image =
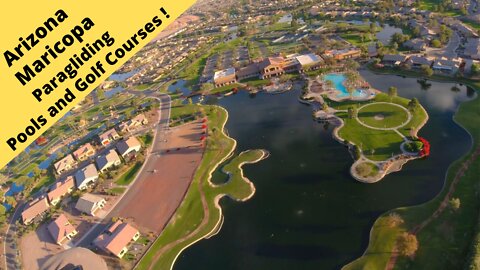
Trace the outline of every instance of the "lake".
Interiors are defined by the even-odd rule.
[[[388,175],[379,183],[370,185],[357,182],[347,173],[353,160],[344,146],[333,140],[331,126],[313,121],[311,107],[299,103],[297,99],[301,92],[297,90],[278,95],[259,94],[253,97],[244,92],[216,101],[230,112],[230,117],[226,127],[230,135],[238,141],[237,152],[249,149],[264,148],[271,152],[271,156],[260,163],[245,166],[245,175],[255,184],[257,191],[252,199],[244,203],[238,203],[226,198],[221,200],[225,221],[219,234],[207,240],[203,240],[184,251],[177,261],[174,270],[207,269],[316,269],[337,269],[362,255],[367,245],[372,224],[379,215],[394,208],[422,203],[432,199],[442,188],[447,167],[466,152],[471,145],[470,136],[451,120],[458,104],[474,97],[474,91],[464,86],[452,89],[455,84],[430,82],[430,88],[412,78],[376,75],[368,71],[361,71],[362,76],[374,87],[386,92],[390,86],[397,86],[399,95],[408,98],[417,97],[427,110],[430,116],[428,123],[418,134],[431,142],[431,155],[428,159],[416,160],[405,165],[401,172]],[[224,181],[224,178],[217,178],[215,182]]]

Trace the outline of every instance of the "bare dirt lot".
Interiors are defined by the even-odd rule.
[[[167,141],[164,148],[159,151],[151,153],[152,156],[139,177],[144,178],[134,184],[126,196],[120,203],[117,214],[121,217],[127,218],[135,223],[142,232],[153,232],[157,234],[161,232],[180,204],[191,182],[196,169],[202,158],[203,150],[200,139],[202,135],[202,124],[197,121],[170,130],[166,137]]]
[[[190,24],[199,20],[200,19],[198,16],[190,15],[183,15],[178,18],[173,22],[164,30],[156,37],[152,40],[154,41],[162,39],[172,34],[186,26]]]
[[[28,270],[37,270],[49,257],[54,255],[65,249],[55,243],[54,242],[47,229],[46,224],[42,224],[36,231],[33,231],[22,237],[20,246],[21,250],[21,255],[23,263],[23,269]]]

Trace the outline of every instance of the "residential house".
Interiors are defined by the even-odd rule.
[[[111,129],[99,135],[99,140],[102,145],[105,146],[109,145],[111,142],[116,140],[120,138],[119,134],[117,132],[114,128]]]
[[[416,39],[412,39],[407,41],[403,43],[403,47],[407,48],[411,50],[418,51],[423,51],[426,49],[427,45],[427,44],[424,40],[417,38]]]
[[[215,87],[220,87],[236,83],[237,81],[235,68],[228,68],[223,70],[217,71],[214,74],[213,80],[214,80]]]
[[[412,68],[417,69],[423,67],[421,66],[426,66],[431,67],[431,66],[433,63],[433,61],[428,59],[428,58],[421,56],[412,56],[406,61],[406,65]]]
[[[129,155],[133,153],[134,154],[140,151],[141,148],[141,144],[136,137],[132,136],[128,138],[128,139],[118,142],[116,146],[118,153],[124,158]]]
[[[449,59],[441,58],[435,60],[432,66],[432,68],[435,72],[440,73],[451,75],[455,74],[459,69],[461,64],[463,62],[457,59]]]
[[[480,60],[480,39],[478,38],[469,38],[466,43],[465,45],[465,49],[464,54],[468,57],[474,60]]]
[[[47,226],[47,228],[54,241],[59,245],[63,245],[66,241],[71,240],[74,236],[78,234],[78,232],[74,226],[72,225],[64,214],[61,214],[53,221]]]
[[[99,156],[96,160],[96,164],[98,169],[101,173],[103,173],[113,166],[117,166],[121,164],[121,160],[117,153],[114,149],[111,149],[104,155]]]
[[[106,232],[97,237],[94,242],[96,246],[109,253],[110,253],[119,258],[121,258],[126,254],[128,250],[128,246],[130,242],[135,241],[140,237],[139,231],[128,223],[118,220],[112,225],[108,228]]]
[[[75,182],[73,177],[72,176],[68,176],[67,178],[61,181],[57,181],[54,185],[51,186],[50,190],[47,194],[48,201],[49,201],[51,205],[57,205],[61,200],[63,196],[70,193],[74,190],[75,186]]]
[[[69,154],[54,164],[54,168],[57,174],[61,174],[72,169],[76,166],[77,162],[76,161],[71,154]]]
[[[370,44],[367,49],[368,55],[371,59],[372,57],[376,57],[378,56],[378,52],[376,44]]]
[[[21,215],[23,224],[27,225],[31,223],[36,219],[41,217],[48,211],[49,207],[48,201],[45,195],[41,197],[36,199],[27,204],[24,209]]]
[[[81,146],[75,151],[73,153],[74,157],[79,161],[83,161],[96,154],[94,153],[96,152],[93,146],[89,143],[88,143]]]
[[[385,54],[381,62],[384,66],[391,67],[397,67],[401,65],[406,61],[407,57],[407,56],[402,55],[398,54]]]
[[[95,183],[98,179],[98,173],[96,168],[94,164],[89,164],[89,165],[83,168],[78,170],[75,174],[75,179],[76,185],[78,189],[83,190],[87,189],[87,187]]]
[[[94,216],[97,211],[105,207],[106,203],[105,199],[99,196],[91,194],[92,193],[85,193],[77,202],[75,208],[80,211],[87,214]]]
[[[139,127],[148,124],[148,120],[145,116],[144,114],[138,114],[138,115],[131,119],[127,121],[120,124],[119,128],[121,132],[130,132],[135,130]]]
[[[469,26],[461,22],[457,22],[451,26],[453,28],[459,32],[465,37],[468,38],[477,38],[479,37],[476,31]]]
[[[325,51],[324,56],[327,58],[332,58],[336,60],[340,60],[353,59],[359,58],[361,55],[361,50],[357,48],[346,48],[348,49],[334,50],[329,50]]]

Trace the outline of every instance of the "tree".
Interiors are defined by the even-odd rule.
[[[388,91],[388,95],[391,97],[396,97],[398,93],[398,91],[396,87],[392,86],[390,87],[389,87]]]
[[[99,89],[98,87],[97,93],[97,97],[99,100],[103,100],[105,98],[105,94],[104,90],[100,87]]]
[[[34,179],[37,180],[41,177],[41,172],[40,168],[36,167],[35,167],[32,172],[33,174]]]
[[[400,236],[398,240],[397,247],[399,253],[404,256],[413,256],[417,250],[418,248],[418,241],[415,235],[405,232],[400,235]]]
[[[211,83],[204,83],[203,85],[202,83],[201,90],[203,92],[207,92],[213,89],[214,87],[215,86]]]
[[[329,107],[327,103],[325,102],[323,102],[322,105],[322,110],[326,112],[327,111]]]
[[[436,48],[440,48],[442,45],[441,41],[437,39],[434,39],[431,43],[432,47]]]
[[[189,105],[192,105],[193,103],[192,98],[188,98],[187,100]]]
[[[434,72],[433,71],[428,65],[423,65],[422,64],[421,69],[424,75],[428,76],[428,77],[432,76]]]
[[[349,107],[348,110],[348,117],[349,119],[353,119],[356,118],[357,114],[357,111],[355,107]]]
[[[411,111],[415,111],[418,106],[419,106],[419,102],[417,98],[413,98],[409,101],[408,106],[409,110]]]
[[[476,63],[474,63],[471,68],[471,73],[474,75],[480,75],[480,64]]]
[[[451,208],[454,212],[455,211],[459,210],[461,206],[461,202],[459,198],[452,198],[449,200],[449,204],[450,210]]]
[[[399,225],[404,223],[404,221],[401,216],[397,213],[390,213],[387,218],[386,220],[386,224],[391,228],[399,226]]]
[[[345,67],[350,70],[357,70],[360,66],[357,62],[351,59],[348,59],[345,64]]]

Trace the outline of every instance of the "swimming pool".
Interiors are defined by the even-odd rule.
[[[338,98],[342,98],[349,97],[350,95],[343,83],[346,79],[345,75],[341,74],[331,73],[333,74],[328,74],[325,76],[325,80],[327,80],[332,81],[335,89],[339,92],[336,97]],[[364,98],[368,96],[368,93],[365,91],[360,89],[356,89],[352,94],[353,97],[359,97]]]

